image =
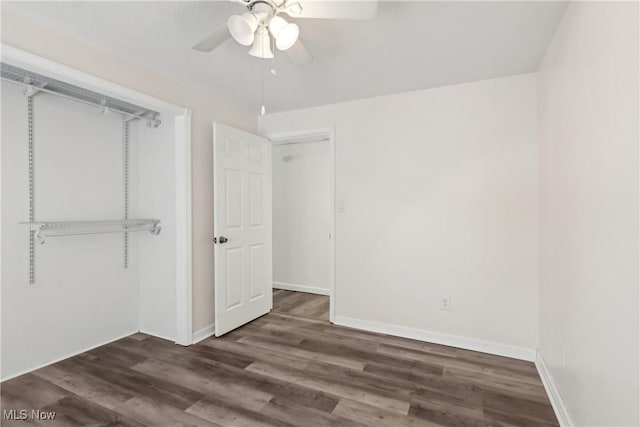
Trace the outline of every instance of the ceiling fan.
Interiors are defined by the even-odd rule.
[[[305,1],[304,6],[296,0],[229,0],[243,5],[249,10],[241,15],[233,15],[228,19],[227,24],[219,28],[195,45],[193,49],[204,52],[211,52],[231,37],[240,44],[246,46],[252,45],[248,53],[256,58],[267,59],[273,58],[273,52],[271,47],[272,37],[278,50],[286,51],[293,63],[300,66],[308,64],[312,61],[312,56],[298,38],[300,30],[297,24],[288,22],[280,15],[285,14],[293,18],[340,19],[358,20],[373,19],[377,11],[377,1],[353,1],[335,0],[329,1],[315,0]]]

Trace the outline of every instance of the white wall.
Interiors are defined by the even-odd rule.
[[[336,215],[336,317],[365,320],[528,348],[537,348],[537,227],[538,223],[536,117],[536,79],[533,74],[407,93],[264,116],[259,125],[264,134],[336,126],[336,199],[344,199],[345,211]],[[451,295],[451,311],[440,310],[440,300],[443,295]]]
[[[132,233],[130,268],[123,270],[123,242],[121,234],[50,238],[42,245],[35,243],[35,284],[30,285],[28,279],[28,227],[18,222],[28,220],[28,192],[26,100],[21,87],[2,82],[2,201],[2,378],[6,377],[138,330],[138,286],[137,239]],[[115,114],[100,116],[97,109],[49,95],[37,95],[34,99],[35,207],[36,220],[106,219],[121,218],[123,210],[122,181],[122,117]]]
[[[192,109],[192,158],[193,224],[193,331],[212,325],[214,319],[213,300],[213,286],[214,280],[212,239],[213,235],[213,164],[211,123],[216,120],[238,128],[251,131],[255,130],[256,107],[241,104],[232,99],[223,99],[214,93],[209,93],[196,86],[191,86],[186,82],[179,82],[134,64],[119,57],[117,53],[86,43],[57,29],[51,28],[12,10],[3,4],[1,8],[1,32],[2,42],[86,72],[135,90]]]
[[[540,352],[550,371],[560,395],[577,425],[639,425],[639,375],[638,282],[638,219],[638,158],[639,154],[638,107],[638,3],[578,2],[569,6],[541,66],[538,79],[540,154]]]
[[[279,145],[272,147],[273,217],[273,273],[274,287],[328,295],[330,291],[329,280],[330,269],[329,260],[330,203],[329,148],[329,141],[321,141]]]
[[[131,133],[137,138],[131,146],[132,151],[137,149],[136,158],[131,159],[131,172],[137,175],[137,186],[136,193],[131,195],[130,217],[160,219],[162,230],[158,236],[147,233],[137,233],[136,237],[139,247],[137,257],[139,275],[138,279],[139,293],[139,331],[173,340],[176,338],[176,215],[175,148],[174,117],[165,116],[162,125],[157,128],[148,128],[143,120],[132,122]]]

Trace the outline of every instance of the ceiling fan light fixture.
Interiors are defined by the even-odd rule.
[[[256,33],[252,48],[249,51],[249,55],[259,58],[264,59],[272,59],[274,56],[270,45],[271,43],[268,31],[265,27],[262,26],[258,28]]]
[[[299,27],[295,24],[286,22],[286,20],[279,16],[274,16],[269,23],[269,29],[276,39],[276,45],[279,50],[287,50],[297,41],[299,34]]]
[[[252,13],[248,12],[241,15],[232,15],[228,20],[227,24],[230,33],[235,40],[242,45],[247,46],[251,45],[254,41],[254,34],[259,24],[259,19]]]

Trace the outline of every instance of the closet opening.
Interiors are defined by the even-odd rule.
[[[335,297],[335,254],[334,183],[335,179],[334,150],[334,134],[332,130],[282,134],[272,138],[273,269],[273,310],[315,320],[334,321]]]
[[[190,111],[83,72],[3,44],[1,62],[3,122],[0,172],[2,212],[0,231],[3,245],[0,260],[2,275],[2,361],[0,377],[5,380],[124,337],[141,332],[184,345],[192,344],[191,293],[191,220]]]

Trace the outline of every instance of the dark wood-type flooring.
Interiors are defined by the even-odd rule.
[[[533,363],[336,326],[314,317],[327,316],[321,300],[326,297],[295,295],[278,291],[271,313],[221,338],[210,338],[190,347],[181,347],[164,340],[141,334],[136,334],[3,383],[1,387],[2,409],[40,409],[57,412],[55,421],[3,421],[2,425],[83,426],[317,426],[558,426],[557,422]],[[306,301],[308,309],[297,315],[291,300],[297,297]]]
[[[273,294],[273,310],[282,313],[319,320],[329,321],[329,297],[325,296],[299,292],[295,292],[286,290],[274,289]]]

